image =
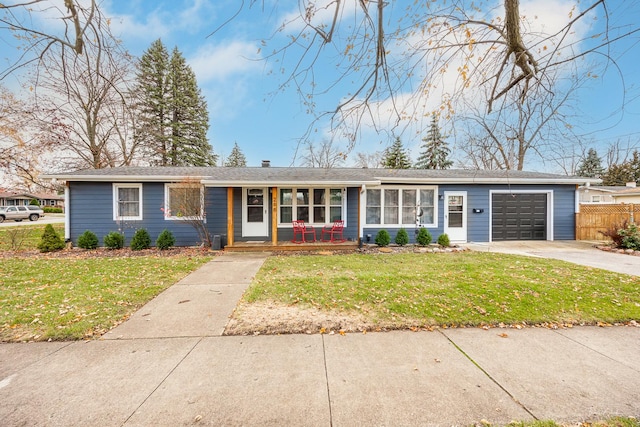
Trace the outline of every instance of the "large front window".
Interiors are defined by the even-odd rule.
[[[343,193],[341,188],[283,188],[279,190],[279,221],[281,224],[290,223],[294,220],[300,220],[308,223],[325,224],[333,221],[342,219],[343,207]]]
[[[113,184],[113,216],[115,221],[138,220],[142,220],[142,184]]]
[[[166,219],[179,220],[184,220],[199,219],[203,217],[203,189],[201,185],[197,184],[165,184],[165,204],[164,211]]]
[[[387,225],[402,226],[415,225],[418,220],[420,225],[431,226],[436,226],[436,206],[434,202],[436,189],[435,187],[415,187],[411,188],[399,188],[367,189],[366,194],[366,225]]]

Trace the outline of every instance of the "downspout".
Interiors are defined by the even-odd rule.
[[[363,217],[366,213],[366,209],[363,207],[366,202],[366,184],[363,184],[360,189],[360,196],[358,200],[358,236],[359,244],[363,243],[364,233],[364,222]]]
[[[68,180],[65,184],[64,194],[65,206],[64,205],[65,213],[64,226],[65,238],[65,242],[71,242],[70,231],[70,191],[69,184]]]

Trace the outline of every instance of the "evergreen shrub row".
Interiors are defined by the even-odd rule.
[[[432,242],[432,235],[425,227],[421,227],[416,238],[417,245],[426,246]],[[375,243],[379,246],[383,247],[389,245],[391,241],[391,237],[388,231],[382,229],[376,234]],[[397,231],[394,241],[398,246],[403,246],[409,243],[409,236],[407,231],[403,227]],[[446,247],[450,246],[450,241],[449,237],[445,232],[438,237],[437,242],[440,246]]]

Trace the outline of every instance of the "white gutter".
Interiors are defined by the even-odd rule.
[[[381,181],[341,181],[335,180],[330,181],[326,180],[309,181],[307,180],[285,181],[274,181],[270,180],[252,181],[222,181],[207,179],[203,179],[201,184],[211,187],[263,187],[267,186],[272,187],[297,186],[317,186],[358,187],[364,185],[380,185]]]
[[[202,180],[209,177],[207,176],[191,176],[169,175],[160,176],[156,175],[152,176],[130,175],[42,175],[41,178],[46,179],[64,181],[80,181],[103,182],[173,182]]]
[[[387,177],[380,179],[386,183],[425,184],[530,184],[569,184],[578,185],[586,183],[598,183],[602,180],[596,179],[591,179],[559,178],[470,178],[425,178],[417,179],[394,177]]]

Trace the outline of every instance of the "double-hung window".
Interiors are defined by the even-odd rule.
[[[113,217],[115,221],[142,220],[143,205],[142,200],[142,184],[113,184]]]
[[[343,219],[343,192],[341,188],[281,188],[279,191],[279,221],[281,224],[290,223],[294,220],[300,220],[308,223],[325,224],[337,220]]]
[[[426,226],[436,226],[436,205],[434,204],[436,187],[418,186],[420,187],[394,188],[382,188],[366,189],[366,216],[365,220],[367,225],[376,225],[407,226],[419,224]]]
[[[204,199],[203,188],[201,185],[179,184],[165,184],[165,206],[164,210],[166,219],[175,220],[186,220],[203,219],[204,206]]]

